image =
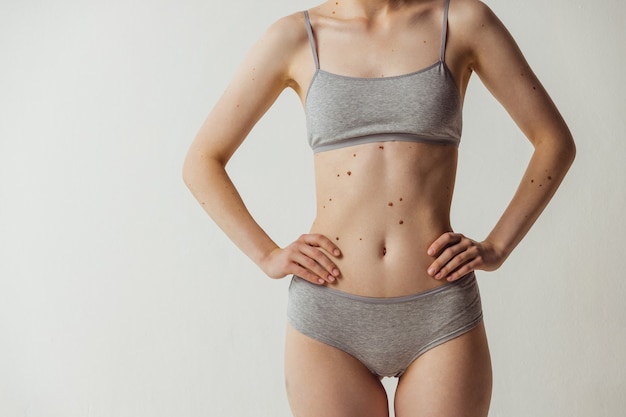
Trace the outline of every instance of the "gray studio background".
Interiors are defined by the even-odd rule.
[[[219,2],[213,0],[11,1],[0,1],[0,415],[7,417],[51,417],[290,416],[283,385],[282,362],[287,280],[271,281],[234,247],[201,210],[181,180],[181,165],[189,143],[246,51],[271,23],[281,16],[316,5],[306,0],[241,1]],[[569,176],[536,226],[499,271],[479,274],[494,367],[494,393],[490,416],[615,417],[626,410],[626,358],[624,252],[626,197],[626,88],[624,83],[626,3],[617,0],[487,1],[489,5],[507,25],[569,123],[578,144],[578,156]],[[314,215],[312,157],[306,143],[302,109],[294,93],[287,91],[252,133],[230,165],[230,172],[254,215],[277,242],[285,245],[307,230]],[[474,77],[467,94],[458,179],[452,214],[455,229],[477,239],[484,238],[510,199],[532,149],[508,117]],[[394,381],[384,383],[393,391]]]

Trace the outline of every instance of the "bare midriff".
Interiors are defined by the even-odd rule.
[[[399,142],[379,142],[347,147],[315,154],[317,214],[310,233],[320,233],[331,239],[343,251],[340,258],[329,257],[335,261],[341,272],[340,278],[334,284],[325,284],[342,291],[371,297],[389,297],[413,294],[443,285],[445,281],[437,281],[426,273],[434,259],[427,254],[427,249],[441,234],[452,230],[449,217],[457,163],[457,146],[430,144],[397,141]]]

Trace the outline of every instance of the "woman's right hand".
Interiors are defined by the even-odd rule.
[[[341,257],[341,251],[330,239],[320,234],[303,234],[296,241],[284,248],[276,248],[269,253],[261,263],[261,268],[270,278],[282,278],[288,275],[293,274],[315,284],[333,283],[340,275],[339,269],[327,254],[337,257]]]

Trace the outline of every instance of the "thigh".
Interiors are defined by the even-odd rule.
[[[455,417],[461,416],[472,417],[487,417],[491,397],[492,377],[490,356],[483,322],[474,329],[426,352],[410,365],[399,381],[395,398],[395,411],[397,417],[420,417],[424,416]]]
[[[285,361],[285,373],[288,398],[294,417],[388,417],[388,402],[385,390],[379,379],[368,370],[362,363],[352,356],[338,349],[305,336],[288,325],[286,338]]]

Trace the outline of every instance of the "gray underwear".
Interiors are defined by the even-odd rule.
[[[327,286],[316,285],[296,276],[291,279],[287,316],[290,324],[302,334],[342,350],[355,357],[377,376],[401,376],[413,361],[428,350],[465,333],[476,327],[483,318],[479,290],[473,272],[456,281],[424,292],[406,296],[387,298],[364,297],[336,290]]]

